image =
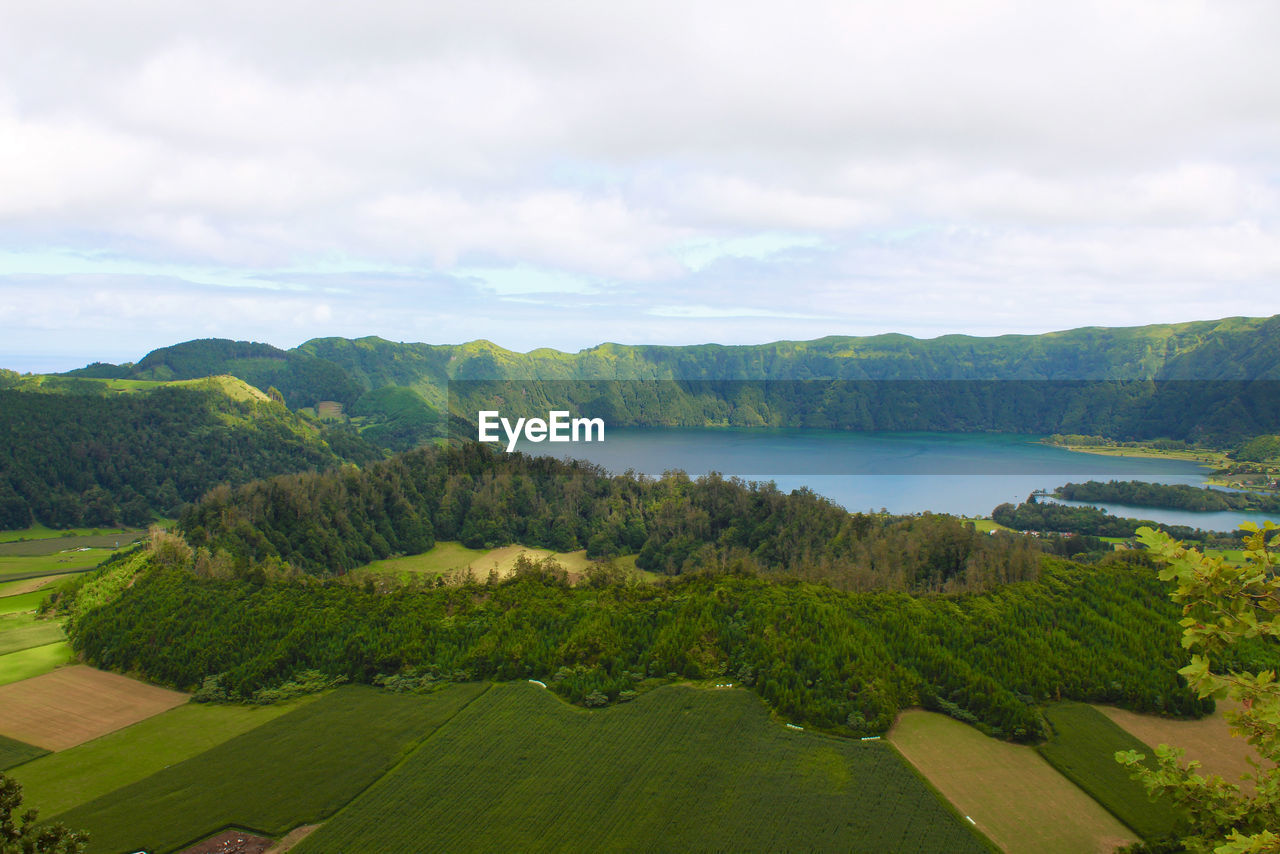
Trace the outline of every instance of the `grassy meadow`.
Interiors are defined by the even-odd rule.
[[[32,647],[0,656],[0,686],[20,681],[49,672],[71,661],[73,654],[69,644],[64,640],[39,646]]]
[[[407,850],[628,851],[841,851],[984,852],[987,844],[925,785],[886,743],[843,740],[789,729],[771,721],[760,699],[747,691],[670,686],[645,694],[632,703],[594,712],[567,705],[547,691],[527,682],[495,684],[392,772],[363,793],[294,849],[297,854],[382,852]]]
[[[516,561],[522,554],[535,561],[551,557],[573,578],[580,576],[592,566],[593,561],[587,558],[585,550],[563,553],[516,544],[490,550],[469,548],[455,541],[438,542],[431,550],[420,554],[396,557],[372,562],[359,569],[382,574],[435,576],[469,569],[478,582],[486,580],[491,570],[496,572],[499,578],[505,578],[513,572]],[[634,574],[641,580],[651,581],[659,577],[653,573],[635,568],[635,555],[615,558],[615,567]]]

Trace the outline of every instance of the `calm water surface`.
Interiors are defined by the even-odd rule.
[[[520,443],[520,451],[588,460],[614,473],[630,471],[655,476],[676,468],[695,476],[712,471],[749,480],[773,481],[786,492],[805,486],[855,511],[884,509],[901,514],[926,511],[985,517],[999,503],[1024,501],[1031,492],[1087,480],[1137,480],[1175,484],[1203,485],[1209,470],[1191,461],[1115,457],[1077,453],[1039,443],[1040,436],[1014,434],[868,433],[791,429],[677,428],[611,428],[604,442],[563,445]],[[1262,514],[1224,512],[1202,513],[1106,505],[1107,511],[1168,524],[1182,524],[1214,530],[1233,530],[1245,519],[1262,522]]]

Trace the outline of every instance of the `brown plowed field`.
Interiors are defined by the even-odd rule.
[[[63,750],[132,724],[184,703],[189,699],[186,694],[145,684],[126,677],[80,665],[58,669],[49,673],[0,687],[0,734],[53,751]]]
[[[1153,747],[1164,744],[1186,749],[1184,761],[1195,760],[1202,762],[1200,773],[1218,774],[1229,782],[1240,783],[1242,774],[1255,772],[1248,760],[1260,758],[1256,750],[1242,738],[1233,736],[1224,715],[1225,710],[1239,710],[1239,705],[1219,700],[1218,709],[1214,714],[1200,720],[1184,720],[1137,714],[1126,710],[1105,706],[1095,707],[1116,723],[1147,744]],[[1244,788],[1248,791],[1254,790],[1252,781],[1244,781]]]

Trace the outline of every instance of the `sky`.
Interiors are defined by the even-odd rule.
[[[482,337],[519,351],[545,346],[571,352],[600,343],[746,343],[887,332],[986,335],[1280,314],[1280,6],[1272,0],[1049,2],[628,2],[220,2],[42,2],[0,7],[0,366],[27,371],[65,370],[94,361],[135,361],[154,348],[202,336],[257,340],[287,348],[323,335],[453,344]]]

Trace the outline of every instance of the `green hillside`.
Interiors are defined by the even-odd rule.
[[[19,378],[0,393],[0,500],[0,529],[25,529],[36,523],[55,528],[142,526],[158,516],[174,516],[179,508],[221,482],[239,483],[274,474],[326,468],[347,460],[366,462],[382,454],[355,435],[313,425],[237,377],[222,375],[192,380],[166,381],[39,376]]]
[[[545,348],[519,354],[483,340],[456,345],[390,342],[376,337],[314,339],[288,352],[263,344],[212,339],[188,342],[154,351],[132,366],[92,365],[67,377],[109,376],[116,379],[165,380],[231,374],[260,389],[277,388],[290,408],[312,407],[325,400],[341,403],[369,440],[398,451],[446,433],[442,412],[470,421],[485,402],[523,400],[533,408],[569,408],[605,417],[614,425],[771,425],[863,430],[973,430],[1104,435],[1122,439],[1169,438],[1231,442],[1274,430],[1280,418],[1280,316],[1118,328],[1093,327],[1043,334],[981,338],[955,334],[924,340],[897,334],[746,345],[634,346],[606,343],[571,354]],[[505,380],[516,385],[482,386]]]

